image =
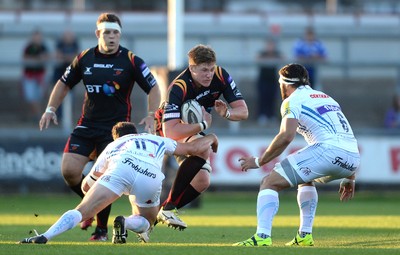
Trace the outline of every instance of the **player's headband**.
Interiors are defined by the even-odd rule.
[[[281,75],[280,74],[279,82],[281,83],[285,83],[289,85],[291,85],[295,84],[295,83],[300,81],[300,79],[298,78],[288,78]]]
[[[97,30],[108,29],[118,30],[120,34],[121,32],[121,28],[118,23],[114,22],[102,22],[97,25]]]

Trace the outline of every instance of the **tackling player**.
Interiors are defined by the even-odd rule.
[[[65,212],[45,233],[24,239],[19,243],[28,244],[45,244],[49,240],[62,233],[73,228],[81,222],[91,217],[123,195],[129,195],[132,207],[132,211],[137,213],[128,217],[118,216],[114,219],[113,243],[126,243],[127,229],[139,233],[146,232],[155,221],[159,208],[161,190],[164,177],[162,170],[164,155],[194,155],[206,159],[212,151],[216,152],[218,145],[217,137],[211,134],[189,143],[178,143],[171,139],[146,133],[138,134],[135,125],[129,122],[119,122],[113,127],[112,132],[115,141],[109,144],[99,156],[90,173],[91,176],[101,176],[93,185],[76,208]]]

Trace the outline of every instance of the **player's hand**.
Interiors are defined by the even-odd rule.
[[[145,124],[145,128],[144,126],[145,131],[151,134],[154,134],[154,117],[150,115],[149,115],[145,117],[139,122],[139,125],[141,125]]]
[[[215,110],[221,117],[225,117],[226,113],[228,109],[228,105],[223,101],[219,99],[217,101],[216,99],[214,106]]]
[[[341,181],[339,190],[340,196],[340,200],[344,202],[350,200],[354,197],[355,187],[355,181],[356,180],[352,179],[345,178]]]
[[[214,134],[209,134],[205,136],[207,137],[211,137],[212,141],[211,148],[214,153],[217,153],[218,145],[218,139],[216,135]]]
[[[253,157],[242,157],[237,161],[239,161],[241,165],[242,171],[247,172],[248,169],[253,169],[260,168],[256,165],[255,160],[257,158]]]
[[[56,125],[58,125],[58,122],[56,113],[54,111],[46,110],[43,114],[39,122],[39,127],[41,132],[42,131],[44,127],[46,129],[48,128],[51,121]]]

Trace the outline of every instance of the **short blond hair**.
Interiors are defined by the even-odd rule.
[[[210,63],[215,63],[216,61],[216,54],[214,50],[209,46],[203,45],[204,44],[199,44],[191,49],[188,53],[189,63],[191,65],[197,65],[205,63],[209,64]]]

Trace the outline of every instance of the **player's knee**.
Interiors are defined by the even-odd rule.
[[[287,180],[278,174],[273,172],[269,175],[264,177],[261,182],[260,187],[260,189],[271,189],[277,191],[279,191],[287,188],[291,186],[287,181],[285,181]]]
[[[73,186],[79,184],[82,178],[82,172],[84,171],[78,171],[75,169],[69,168],[65,168],[63,167],[61,172],[65,181],[69,186]]]
[[[209,173],[206,171],[205,170],[201,170],[195,177],[192,181],[191,184],[197,191],[201,193],[205,191],[210,185],[210,180]]]
[[[63,177],[66,183],[70,186],[74,186],[80,183],[82,178],[82,173],[85,166],[87,162],[78,158],[76,159],[72,157],[65,157],[62,162],[61,171]]]
[[[62,160],[62,169],[73,171],[78,171],[82,172],[87,163],[89,162],[90,158],[87,156],[82,155],[78,154],[70,153],[64,153]]]

